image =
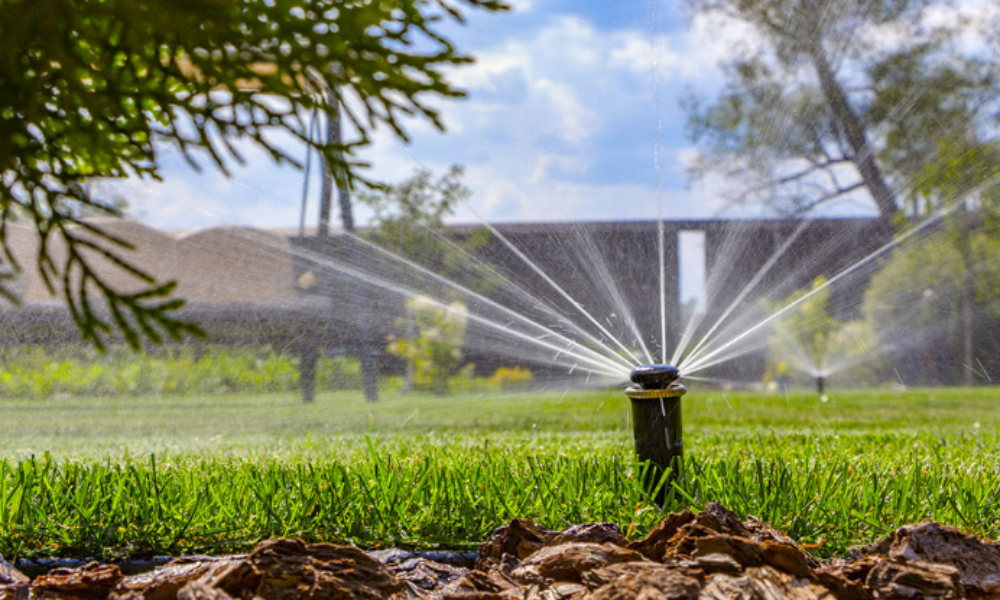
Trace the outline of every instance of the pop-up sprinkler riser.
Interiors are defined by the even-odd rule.
[[[631,401],[632,416],[636,454],[640,462],[648,462],[652,469],[646,484],[655,485],[661,478],[663,473],[670,472],[670,481],[677,477],[682,464],[683,446],[681,415],[681,398],[686,392],[686,388],[677,382],[681,372],[675,367],[666,365],[644,365],[633,370],[629,376],[633,384],[626,389],[625,393]],[[665,489],[661,489],[656,498],[661,503],[665,497]]]

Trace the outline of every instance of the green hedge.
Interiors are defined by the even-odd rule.
[[[105,355],[86,348],[51,349],[29,346],[4,350],[0,357],[0,396],[38,397],[122,395],[289,391],[298,389],[299,377],[297,359],[269,348],[234,349],[218,346],[204,346],[200,352],[190,347],[163,348],[153,352],[136,354],[123,349],[110,351]],[[345,357],[322,357],[317,367],[317,387],[321,389],[352,389],[360,387],[360,369],[357,359]]]

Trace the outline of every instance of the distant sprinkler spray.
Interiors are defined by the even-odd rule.
[[[657,493],[657,501],[662,503],[666,497],[667,487],[679,474],[683,456],[681,413],[681,398],[687,391],[685,387],[677,382],[680,372],[676,367],[667,365],[645,365],[634,369],[629,376],[633,384],[624,391],[631,402],[632,416],[636,454],[640,462],[648,462],[650,466],[646,482],[647,486],[656,486],[666,472],[670,476]]]

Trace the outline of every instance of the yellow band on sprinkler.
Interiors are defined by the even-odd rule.
[[[648,390],[636,385],[629,386],[625,391],[626,396],[632,399],[676,398],[685,395],[687,391],[686,387],[680,384],[672,383],[669,388]]]

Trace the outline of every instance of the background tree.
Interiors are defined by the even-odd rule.
[[[939,140],[937,152],[926,159],[917,173],[917,196],[914,200],[914,212],[926,214],[943,205],[947,205],[940,223],[941,232],[936,236],[939,243],[950,245],[948,268],[960,277],[957,287],[948,284],[941,286],[932,281],[925,282],[948,295],[954,293],[959,316],[961,349],[954,354],[961,357],[959,371],[964,374],[963,383],[973,385],[978,370],[976,366],[976,331],[988,332],[1000,302],[1000,290],[997,280],[1000,274],[992,264],[1000,245],[1000,149],[990,144],[978,144],[971,134],[960,138]],[[928,260],[942,261],[941,255],[933,255]],[[982,310],[992,305],[994,310]],[[953,275],[943,279],[949,282]]]
[[[272,143],[268,133],[278,129],[321,150],[339,186],[366,183],[357,154],[377,127],[388,127],[398,138],[407,139],[403,119],[413,116],[443,126],[427,99],[463,96],[443,77],[446,67],[471,62],[438,32],[444,20],[461,20],[466,7],[497,11],[508,8],[501,0],[292,1],[286,0],[178,0],[167,3],[150,0],[0,0],[0,36],[6,48],[0,59],[0,242],[7,268],[20,268],[6,243],[5,226],[16,215],[25,216],[41,237],[38,268],[49,289],[62,293],[85,339],[98,344],[114,324],[134,347],[143,335],[157,342],[163,333],[176,337],[198,328],[173,316],[183,302],[168,297],[175,285],[159,282],[131,265],[123,252],[129,245],[81,218],[80,206],[115,215],[114,207],[91,196],[85,183],[95,178],[158,177],[157,151],[167,145],[176,146],[195,169],[208,165],[226,172],[228,162],[242,159],[235,142],[248,142],[266,150],[275,161],[297,164],[287,149]],[[341,110],[355,138],[338,143],[310,141],[304,115],[315,109],[329,118]],[[132,274],[148,286],[137,293],[121,293],[106,284],[94,266],[102,259]],[[66,242],[65,258],[50,252],[56,239]],[[106,304],[110,318],[96,310]]]
[[[720,15],[751,27],[753,39],[745,40],[725,65],[726,85],[711,103],[695,97],[686,101],[691,135],[703,151],[703,158],[691,168],[696,177],[719,172],[739,183],[734,201],[759,203],[787,215],[799,215],[834,199],[865,192],[881,216],[891,219],[914,192],[916,174],[925,158],[937,151],[939,139],[954,137],[956,129],[973,127],[985,135],[993,135],[998,96],[993,64],[973,52],[962,52],[960,43],[967,42],[967,22],[950,29],[926,27],[922,19],[930,3],[916,0],[690,0],[695,11]]]
[[[828,355],[831,351],[831,338],[839,325],[838,321],[831,316],[829,308],[829,288],[825,278],[818,277],[810,289],[798,290],[772,307],[776,311],[795,304],[772,323],[769,339],[769,348],[772,360],[777,365],[788,365],[814,378],[819,383],[827,375],[828,363]],[[811,297],[794,304],[809,293]],[[823,391],[821,382],[819,391]]]
[[[387,349],[389,353],[404,358],[408,365],[406,390],[418,389],[431,391],[437,394],[449,393],[450,379],[458,372],[463,356],[462,352],[467,328],[467,306],[458,299],[448,304],[427,296],[416,296],[406,299],[406,334],[397,339],[390,340]]]
[[[969,381],[967,373],[982,381],[994,380],[997,366],[996,356],[1000,355],[1000,335],[1000,297],[997,293],[1000,269],[996,259],[1000,252],[997,236],[974,230],[968,240],[972,269],[963,269],[962,249],[954,242],[955,230],[943,227],[937,232],[916,242],[896,248],[890,261],[873,277],[864,297],[864,317],[874,335],[873,345],[885,353],[895,355],[894,371],[884,376],[908,384],[957,384]],[[959,309],[972,281],[968,310]],[[965,332],[970,331],[965,323],[971,314],[972,329],[977,335],[966,337]],[[972,341],[971,360],[965,350],[966,340]]]
[[[997,71],[990,57],[995,54],[996,35],[983,35],[968,18],[947,27],[928,27],[924,16],[943,5],[935,1],[829,0],[691,0],[696,10],[717,13],[751,26],[757,38],[726,65],[727,84],[720,96],[711,104],[688,103],[692,133],[705,152],[705,159],[694,167],[697,175],[720,171],[743,187],[733,195],[736,201],[760,203],[786,215],[799,216],[830,200],[865,192],[881,215],[906,230],[913,222],[947,213],[938,227],[951,231],[937,241],[950,240],[954,247],[949,272],[963,280],[951,310],[961,316],[942,350],[956,351],[968,384],[972,382],[976,332],[980,327],[977,305],[985,287],[977,279],[982,268],[973,246],[998,233],[990,224],[999,166],[997,116],[1000,112]],[[937,320],[952,322],[954,317],[939,316]],[[951,290],[947,277],[941,288]]]
[[[370,261],[379,261],[378,273],[392,273],[391,279],[426,293],[406,301],[406,315],[401,321],[401,337],[389,343],[389,352],[407,361],[406,382],[409,389],[425,387],[439,393],[447,392],[449,378],[455,373],[460,363],[466,332],[465,303],[467,299],[458,290],[444,288],[437,282],[428,280],[402,261],[409,261],[476,291],[488,291],[489,281],[475,254],[490,238],[486,228],[475,228],[465,235],[456,235],[454,231],[446,231],[444,221],[472,192],[461,182],[464,172],[460,166],[452,166],[446,174],[436,178],[429,169],[419,169],[409,178],[397,184],[360,193],[357,201],[373,211],[373,229],[366,234],[374,243],[403,260],[377,256],[366,257]]]
[[[454,165],[446,174],[436,178],[429,169],[417,169],[411,177],[393,185],[361,192],[358,197],[359,203],[373,211],[371,236],[381,246],[422,264],[450,272],[469,264],[469,255],[488,240],[488,232],[477,228],[465,239],[444,236],[445,230],[444,219],[454,214],[455,209],[471,196],[471,192],[462,182],[464,168]]]
[[[856,386],[876,374],[877,361],[871,351],[871,332],[868,324],[861,320],[839,321],[832,316],[830,308],[830,288],[825,277],[820,276],[814,280],[810,288],[797,290],[784,299],[770,304],[771,311],[784,311],[772,322],[768,342],[772,374],[787,380],[800,380],[806,375],[816,386],[819,393],[823,392],[826,381],[842,372],[850,371],[848,380],[841,382]],[[793,377],[792,370],[798,372],[799,377]]]

